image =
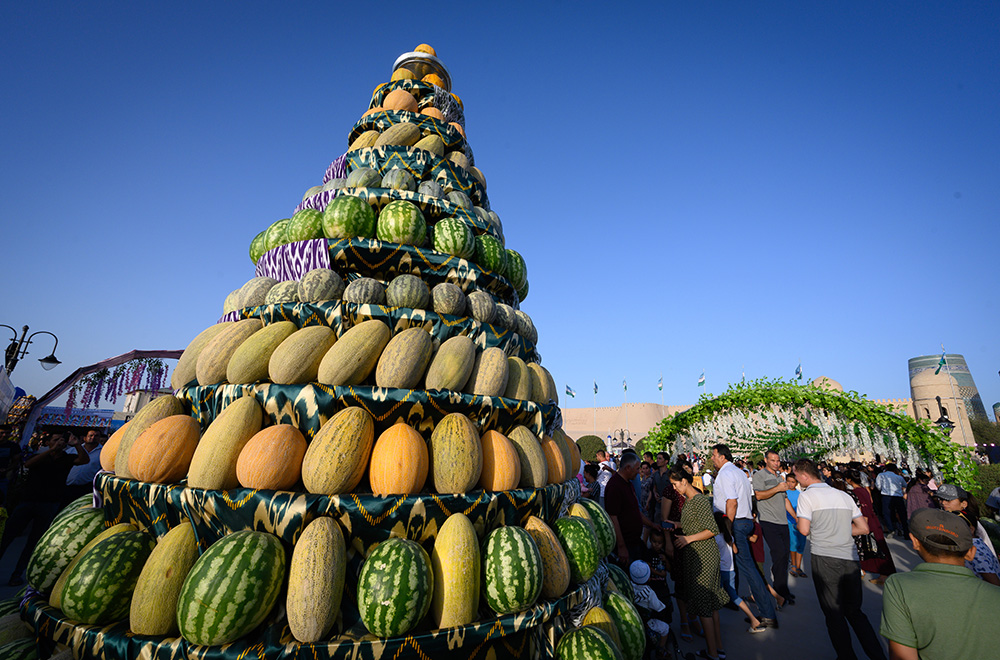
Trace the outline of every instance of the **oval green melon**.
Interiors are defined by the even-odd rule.
[[[430,473],[436,493],[444,494],[464,494],[476,488],[482,473],[483,453],[480,436],[471,420],[463,413],[452,413],[445,415],[435,426],[430,437],[429,448]]]
[[[380,356],[376,369],[376,383],[378,387],[390,388],[413,389],[419,385],[429,364],[433,348],[433,344],[430,334],[421,327],[414,327],[401,332],[391,339]]]
[[[437,135],[431,134],[421,139],[413,145],[414,148],[427,150],[442,158],[445,151],[445,142]]]
[[[526,313],[521,310],[515,310],[517,326],[516,330],[520,336],[524,338],[533,344],[537,344],[538,337],[537,332],[532,320]]]
[[[529,284],[527,280],[525,280],[523,287],[518,288],[517,291],[518,297],[520,302],[523,302],[526,298],[528,294],[529,288]]]
[[[359,168],[349,173],[345,182],[345,188],[358,187],[378,187],[381,182],[381,176],[377,170],[370,168]]]
[[[511,356],[507,358],[508,366],[508,378],[506,387],[503,396],[507,398],[511,398],[521,400],[531,400],[531,378],[527,366],[523,360],[516,356]]]
[[[514,428],[507,436],[514,446],[519,458],[521,470],[519,488],[542,488],[547,484],[548,472],[547,462],[537,437],[526,427],[522,425]]]
[[[323,215],[319,210],[312,208],[305,208],[293,215],[286,227],[285,236],[286,243],[309,240],[324,237],[323,224]]]
[[[392,146],[413,146],[420,140],[421,136],[420,128],[415,124],[407,122],[403,122],[394,125],[384,130],[376,141],[373,147]]]
[[[417,187],[417,183],[414,177],[409,171],[399,168],[390,169],[383,177],[381,183],[381,188],[410,191],[415,191]]]
[[[417,191],[419,194],[441,199],[445,197],[445,193],[440,184],[435,181],[424,181],[419,184]]]
[[[176,613],[178,597],[188,573],[199,556],[197,540],[192,524],[186,521],[173,528],[160,538],[143,566],[136,585],[131,604],[129,621],[130,629],[135,633],[144,635],[175,636],[178,632]]]
[[[461,335],[450,338],[441,344],[433,358],[428,369],[425,380],[425,389],[430,390],[441,390],[462,391],[470,376],[476,359],[476,348],[474,342],[467,336]]]
[[[218,384],[226,381],[228,362],[241,344],[264,326],[258,318],[249,318],[235,322],[213,338],[198,356],[196,367],[196,376],[199,386]]]
[[[434,586],[430,611],[432,620],[437,628],[449,628],[470,624],[478,618],[478,605],[480,593],[480,579],[481,563],[478,537],[472,522],[465,514],[458,512],[449,516],[440,527],[430,557]]]
[[[602,558],[608,555],[614,548],[616,541],[616,534],[611,519],[605,510],[596,502],[586,498],[582,498],[579,503],[586,509],[590,516],[599,545],[599,553]]]
[[[386,324],[376,319],[371,319],[354,326],[345,332],[329,350],[321,362],[318,370],[317,381],[326,385],[339,386],[360,385],[369,377],[391,337],[391,332]]]
[[[240,295],[240,289],[236,289],[228,294],[224,301],[223,308],[223,313],[226,314],[240,309],[239,305]]]
[[[621,652],[609,634],[599,628],[590,625],[568,631],[562,635],[556,647],[556,657],[560,660],[624,660]]]
[[[69,618],[81,623],[105,625],[125,618],[129,613],[133,592],[143,567],[155,544],[153,538],[141,531],[125,531],[108,537],[91,547],[84,556],[80,558],[67,578],[62,597],[63,612]]]
[[[328,268],[317,268],[306,273],[298,283],[298,299],[303,302],[319,302],[340,299],[344,293],[345,287],[344,281],[336,271]]]
[[[468,305],[474,319],[482,323],[488,324],[494,321],[496,310],[496,304],[493,298],[487,293],[483,291],[475,291],[467,295]]]
[[[430,292],[426,284],[418,277],[408,274],[402,274],[394,278],[386,288],[386,301],[389,306],[419,309],[426,309],[430,300]]]
[[[364,199],[351,195],[339,195],[326,206],[322,218],[322,226],[323,234],[328,238],[334,239],[359,237],[364,238],[370,238],[375,235],[376,219],[374,210]]]
[[[598,548],[598,542],[592,524],[587,519],[571,517],[564,517],[556,520],[554,530],[565,552],[570,565],[571,578],[574,583],[580,583],[589,580],[596,570],[600,559]]]
[[[439,314],[458,316],[464,316],[466,311],[467,303],[467,299],[461,288],[454,284],[445,282],[437,284],[431,291],[432,303],[434,311]]]
[[[465,387],[467,393],[485,396],[502,396],[506,389],[508,377],[508,364],[507,357],[503,350],[498,347],[488,347],[477,356],[470,376]]]
[[[289,572],[286,605],[288,624],[293,636],[300,642],[313,643],[325,638],[333,627],[340,610],[346,573],[346,546],[344,537],[339,525],[333,518],[322,517],[314,520],[305,527],[293,550]]]
[[[459,190],[453,190],[447,194],[446,199],[450,202],[464,209],[473,210],[473,203],[469,196],[465,193]]]
[[[558,392],[556,388],[554,380],[548,370],[536,363],[529,363],[528,366],[532,381],[532,400],[541,404],[547,404],[551,401],[558,405]]]
[[[379,214],[376,231],[376,235],[379,240],[388,242],[418,246],[422,246],[426,243],[427,229],[426,221],[420,209],[414,203],[404,200],[394,200],[385,206]]]
[[[473,232],[466,223],[458,218],[448,217],[440,220],[432,228],[432,240],[433,246],[436,251],[456,256],[465,259],[471,259],[475,254],[475,238]]]
[[[349,283],[345,289],[343,295],[343,301],[361,304],[375,304],[380,305],[385,304],[385,286],[380,282],[372,278],[362,277]]]
[[[240,288],[240,292],[238,298],[238,309],[249,307],[255,307],[265,304],[266,299],[268,292],[279,282],[272,278],[264,276],[251,278]]]
[[[269,324],[251,336],[236,349],[227,365],[226,380],[233,384],[248,384],[268,380],[268,364],[273,353],[282,342],[299,329],[293,321],[282,321]]]
[[[503,303],[497,303],[494,318],[494,325],[498,325],[503,329],[517,331],[517,323],[515,314],[513,308]]]
[[[213,325],[200,332],[188,345],[179,359],[171,375],[171,388],[175,390],[181,389],[196,379],[196,366],[199,355],[202,351],[215,336],[233,324],[233,322],[225,322]]]
[[[646,642],[645,628],[642,619],[634,605],[624,595],[614,592],[608,592],[604,597],[604,609],[609,613],[617,628],[621,644],[622,655],[625,660],[641,660],[644,654]]]
[[[268,292],[265,298],[264,304],[271,305],[299,301],[298,293],[299,285],[298,281],[287,281],[280,282],[273,286]]]
[[[290,217],[285,219],[281,219],[275,222],[265,231],[265,235],[263,241],[263,248],[265,253],[275,248],[288,242],[285,237],[287,226],[290,221]]]
[[[320,363],[327,352],[335,343],[337,337],[331,328],[324,326],[308,326],[298,330],[286,338],[273,352],[268,363],[268,372],[271,382],[278,384],[305,384],[316,380]]]
[[[48,593],[59,579],[63,571],[88,542],[101,533],[104,528],[104,513],[102,509],[84,508],[72,512],[53,522],[35,545],[28,563],[26,574],[28,584],[34,589],[44,594]]]

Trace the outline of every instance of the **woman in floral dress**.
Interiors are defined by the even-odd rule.
[[[719,610],[729,602],[729,595],[722,589],[720,577],[720,554],[714,538],[719,531],[714,518],[711,500],[696,490],[693,484],[693,476],[685,470],[673,469],[670,474],[670,480],[675,489],[686,498],[684,507],[681,513],[681,528],[674,541],[679,556],[680,576],[683,583],[683,592],[688,613],[699,616],[705,634],[706,650],[698,653],[698,657],[714,659],[719,657],[721,646],[721,632],[719,622]]]

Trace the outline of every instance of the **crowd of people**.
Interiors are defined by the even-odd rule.
[[[0,518],[6,518],[0,543],[0,559],[16,538],[26,535],[26,540],[7,583],[9,587],[24,584],[24,575],[33,549],[60,509],[73,500],[92,491],[94,478],[100,469],[100,450],[107,438],[103,432],[93,429],[86,429],[82,437],[69,433],[52,433],[40,431],[33,434],[25,450],[19,447],[17,435],[0,433]]]
[[[856,658],[851,631],[868,659],[887,658],[879,634],[887,641],[890,659],[995,657],[1000,644],[1000,629],[991,621],[1000,608],[1000,564],[974,497],[956,484],[937,484],[931,472],[886,464],[786,462],[770,450],[756,464],[733,456],[727,444],[719,443],[704,458],[624,451],[618,458],[600,450],[595,460],[584,465],[579,476],[583,495],[597,500],[610,515],[616,536],[613,559],[632,576],[638,610],[645,616],[656,655],[665,658],[674,630],[685,643],[700,637],[705,641],[696,658],[727,658],[720,622],[720,610],[729,609],[745,619],[747,634],[755,635],[779,629],[778,613],[797,602],[789,587],[789,576],[811,579],[835,655],[842,660]],[[911,544],[923,561],[913,571],[899,572],[885,537],[893,535]],[[873,624],[862,610],[864,579],[884,589],[882,618]],[[808,544],[809,571],[802,565]]]

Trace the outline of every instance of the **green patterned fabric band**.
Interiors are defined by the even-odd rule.
[[[505,398],[465,394],[442,390],[431,391],[384,388],[369,386],[327,386],[315,383],[300,385],[277,385],[269,382],[243,385],[223,384],[182,388],[175,395],[191,404],[191,415],[206,429],[226,405],[245,395],[252,395],[263,408],[269,424],[290,424],[296,426],[309,440],[336,413],[350,406],[361,406],[373,416],[376,435],[397,422],[402,421],[429,436],[436,421],[453,412],[464,413],[481,431],[496,430],[505,433],[522,424],[537,436],[551,433],[562,425],[558,406]]]
[[[485,190],[478,181],[461,167],[456,165],[451,161],[424,150],[401,146],[385,146],[359,149],[347,153],[347,173],[362,167],[377,169],[382,174],[395,167],[409,170],[417,181],[437,181],[443,188],[460,190],[468,195],[478,205],[490,209],[489,201]],[[412,118],[421,117],[425,120],[433,122],[438,120],[407,112],[387,113],[379,112],[369,116],[367,119],[385,114],[406,115]],[[367,130],[374,128],[374,125],[363,128]],[[409,119],[413,123],[422,123]]]

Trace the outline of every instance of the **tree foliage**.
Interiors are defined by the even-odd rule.
[[[599,437],[594,435],[584,435],[576,441],[581,453],[581,459],[585,461],[592,461],[596,460],[596,455],[597,451],[606,449],[605,441]]]

